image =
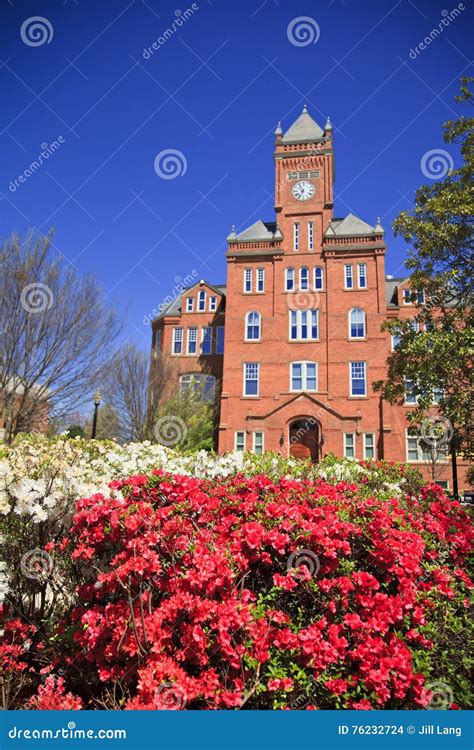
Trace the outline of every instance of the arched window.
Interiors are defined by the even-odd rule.
[[[314,289],[317,290],[322,290],[324,286],[323,273],[323,268],[318,266],[314,268]]]
[[[245,338],[247,341],[252,340],[260,340],[261,317],[259,313],[255,311],[247,312],[246,319],[246,333]]]
[[[300,290],[303,291],[307,291],[309,288],[309,269],[306,267],[301,267],[300,272]]]
[[[365,314],[363,310],[359,308],[353,308],[349,313],[349,338],[356,339],[365,338]]]
[[[205,311],[206,307],[206,293],[204,290],[200,290],[198,296],[198,311],[203,312]]]
[[[190,373],[180,376],[180,390],[183,392],[190,389],[193,393],[197,401],[205,403],[212,403],[215,398],[215,384],[216,380],[215,376],[198,373]]]
[[[295,273],[293,268],[287,268],[285,272],[285,291],[292,291],[294,290],[295,278]]]

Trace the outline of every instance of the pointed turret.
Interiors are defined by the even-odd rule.
[[[384,229],[381,224],[381,220],[378,216],[376,224],[374,228],[374,234],[384,234]]]
[[[307,106],[304,105],[302,112],[296,120],[284,134],[282,138],[282,143],[287,144],[311,142],[321,140],[324,136],[324,132],[322,129],[308,113]]]
[[[232,225],[231,231],[227,238],[226,238],[228,242],[230,242],[235,241],[237,236],[236,233],[236,229],[235,225]]]

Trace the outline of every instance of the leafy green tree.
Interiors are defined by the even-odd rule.
[[[401,212],[394,224],[395,233],[401,235],[409,245],[406,265],[410,272],[410,284],[417,307],[415,319],[421,324],[419,333],[408,322],[388,321],[382,325],[384,329],[399,337],[399,344],[389,358],[387,378],[374,384],[375,389],[390,403],[403,403],[407,381],[417,398],[417,404],[409,414],[409,419],[421,430],[435,410],[453,427],[444,431],[450,446],[454,462],[456,450],[471,460],[474,454],[474,439],[472,430],[473,396],[473,358],[474,350],[473,327],[473,282],[472,278],[474,197],[472,184],[474,151],[474,118],[463,116],[444,124],[444,139],[447,144],[458,144],[462,160],[461,166],[448,172],[442,180],[420,187],[416,193],[414,210]],[[458,101],[467,105],[473,105],[473,96],[470,88],[473,78],[462,78]],[[418,302],[417,290],[424,292],[424,302]],[[440,442],[444,436],[434,434],[434,439]]]
[[[85,437],[85,433],[84,429],[81,425],[75,424],[71,424],[73,425],[70,425],[66,428],[68,435],[70,438],[81,437]]]
[[[198,381],[185,389],[180,389],[174,393],[172,397],[158,409],[154,429],[154,435],[157,442],[182,451],[212,450],[214,443],[213,437],[216,426],[216,410],[213,404],[207,402]]]

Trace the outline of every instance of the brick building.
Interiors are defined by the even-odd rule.
[[[451,487],[451,468],[448,460],[429,467],[418,438],[409,434],[406,414],[411,405],[392,407],[372,391],[372,382],[385,377],[387,357],[394,343],[380,325],[388,318],[412,318],[417,311],[406,281],[385,276],[385,233],[378,219],[374,227],[352,214],[340,219],[333,216],[334,150],[330,119],[322,129],[305,109],[285,133],[279,125],[275,133],[275,221],[258,221],[238,234],[233,227],[228,239],[226,286],[214,286],[202,280],[186,290],[153,321],[153,349],[170,355],[175,361],[181,388],[199,386],[205,400],[220,400],[218,452],[235,450],[271,451],[316,460],[328,453],[359,458],[380,458],[413,463],[445,485]],[[460,465],[460,487],[464,487],[465,466]]]

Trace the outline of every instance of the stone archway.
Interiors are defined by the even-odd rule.
[[[289,452],[290,456],[300,459],[310,459],[315,462],[319,460],[319,427],[317,422],[314,417],[302,417],[292,421],[289,426]]]

